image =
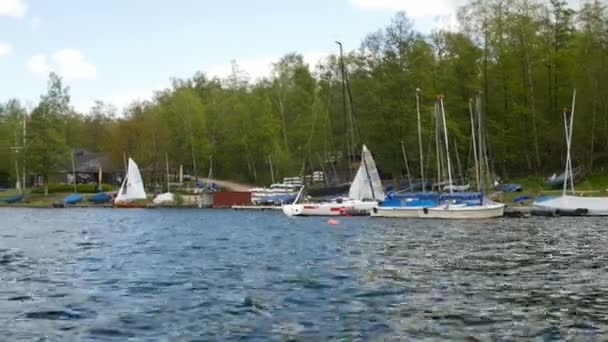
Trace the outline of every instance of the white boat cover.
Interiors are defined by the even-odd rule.
[[[568,195],[564,195],[559,197],[548,199],[538,202],[533,202],[535,207],[548,210],[553,210],[574,211],[578,209],[587,209],[587,215],[603,216],[608,215],[608,197],[580,197]]]
[[[170,204],[175,202],[175,195],[169,192],[167,193],[163,193],[158,195],[153,199],[153,203],[158,205],[163,204]]]
[[[363,145],[361,157],[361,163],[356,175],[350,187],[348,196],[350,199],[361,200],[366,200],[374,199],[380,201],[384,201],[385,195],[379,173],[374,160],[370,152],[365,145]],[[370,179],[371,181],[371,188],[370,185]],[[372,192],[372,187],[373,189],[373,195]]]

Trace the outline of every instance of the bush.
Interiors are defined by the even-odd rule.
[[[48,193],[66,193],[73,192],[74,188],[72,184],[56,183],[51,183],[48,187]],[[96,184],[77,184],[77,193],[96,193],[98,185]],[[31,193],[40,194],[44,194],[44,186],[39,186],[41,187],[36,187],[31,190]],[[102,184],[103,191],[111,191],[117,188],[113,186],[108,184]]]

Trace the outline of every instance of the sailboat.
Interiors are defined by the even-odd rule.
[[[434,192],[426,192],[426,183],[424,171],[424,158],[423,149],[420,106],[420,89],[416,89],[416,106],[417,118],[418,140],[421,182],[421,193],[411,192],[411,181],[404,143],[402,142],[401,147],[405,165],[408,172],[408,176],[410,187],[406,192],[397,192],[389,194],[388,198],[380,205],[372,210],[371,216],[378,217],[409,218],[415,218],[419,216],[418,210],[423,208],[436,206],[438,203],[438,193]]]
[[[379,203],[385,199],[385,195],[379,173],[371,153],[364,144],[362,150],[360,166],[349,189],[348,197],[335,199],[329,202],[315,203],[307,203],[297,204],[302,195],[305,188],[302,188],[293,204],[283,205],[282,210],[288,216],[334,216],[349,215],[349,213],[364,214],[369,214]]]
[[[573,93],[572,108],[570,115],[570,122],[568,123],[566,112],[563,113],[566,136],[567,154],[565,171],[563,181],[563,191],[561,196],[555,198],[543,199],[537,199],[532,205],[539,210],[553,213],[562,216],[608,216],[608,197],[580,197],[576,196],[574,186],[574,172],[572,167],[571,148],[576,99],[576,89]],[[568,196],[568,185],[570,185],[570,194]]]
[[[119,191],[114,201],[114,206],[118,208],[139,208],[146,207],[146,203],[142,201],[148,199],[145,192],[142,178],[137,164],[129,157],[127,172]]]
[[[418,211],[419,218],[452,219],[486,219],[500,217],[504,214],[504,204],[491,201],[484,196],[483,190],[484,162],[487,157],[487,152],[485,148],[483,130],[483,124],[481,112],[481,103],[480,96],[477,97],[477,112],[478,116],[477,127],[478,138],[477,145],[473,148],[479,147],[478,158],[476,158],[476,167],[480,179],[478,183],[479,193],[474,193],[469,196],[480,202],[477,204],[470,204],[456,201],[461,195],[455,195],[451,186],[449,194],[440,196],[440,204],[434,207],[424,208]],[[450,162],[449,142],[444,108],[443,97],[439,97],[439,104],[445,145],[445,149],[449,184],[453,184],[452,179],[452,172]],[[472,135],[475,136],[475,123],[472,115]]]

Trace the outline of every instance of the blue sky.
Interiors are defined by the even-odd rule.
[[[397,10],[406,10],[413,18],[418,29],[425,31],[436,25],[439,16],[449,15],[462,0],[310,0],[304,1],[258,0],[110,0],[96,1],[74,0],[0,0],[0,102],[15,97],[34,105],[45,88],[48,72],[57,71],[71,88],[72,102],[78,110],[86,110],[97,98],[121,107],[131,100],[149,97],[153,90],[168,86],[172,77],[189,77],[199,70],[211,75],[224,76],[229,72],[230,60],[236,60],[254,79],[267,73],[269,64],[289,52],[301,52],[311,64],[323,56],[337,51],[334,41],[341,40],[347,49],[357,48],[365,35],[385,26]]]

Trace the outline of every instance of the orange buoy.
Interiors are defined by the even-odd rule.
[[[339,221],[334,219],[329,219],[328,222],[328,224],[333,225],[338,225],[339,223]]]

